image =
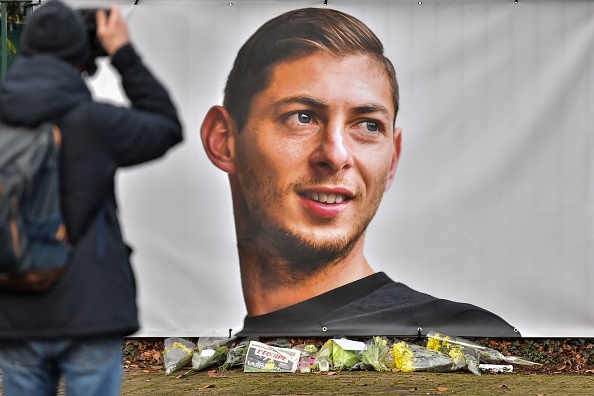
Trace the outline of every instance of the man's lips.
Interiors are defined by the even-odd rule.
[[[302,197],[316,202],[328,204],[339,204],[345,201],[352,200],[355,195],[345,188],[322,188],[320,189],[310,189],[312,190],[299,191],[298,194]]]
[[[337,203],[337,204],[349,199],[346,195],[338,193],[314,192],[308,192],[303,195],[307,198],[317,202],[331,204]]]
[[[335,190],[311,190],[299,192],[299,196],[302,198],[302,202],[309,211],[316,216],[322,218],[333,218],[339,215],[348,205],[353,198],[353,194],[343,189],[339,190],[333,189]]]

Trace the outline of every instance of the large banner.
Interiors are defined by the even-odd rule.
[[[199,131],[210,106],[222,104],[224,85],[238,51],[247,38],[266,21],[285,12],[304,7],[333,8],[347,13],[366,23],[384,43],[386,55],[394,65],[400,86],[400,109],[395,125],[402,128],[402,150],[395,178],[367,232],[365,254],[372,268],[414,289],[444,299],[474,304],[498,315],[518,329],[524,337],[594,337],[594,49],[594,1],[567,1],[403,0],[332,0],[324,1],[166,0],[117,1],[130,25],[132,40],[148,65],[170,90],[184,124],[185,142],[159,161],[120,173],[118,181],[120,212],[126,237],[134,249],[133,260],[137,280],[142,329],[138,336],[224,336],[242,329],[246,306],[243,298],[229,178],[212,164],[203,148]],[[98,97],[125,103],[110,65],[103,63],[100,72],[90,83]],[[110,1],[70,0],[73,6],[107,6]]]

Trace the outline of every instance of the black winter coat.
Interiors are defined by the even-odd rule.
[[[6,74],[0,93],[0,118],[7,124],[31,126],[48,121],[56,123],[62,131],[61,178],[62,206],[70,240],[75,247],[64,275],[52,289],[42,294],[16,294],[0,291],[0,339],[23,338],[33,339],[72,338],[111,335],[128,335],[138,330],[135,281],[129,259],[131,250],[123,240],[118,220],[114,180],[118,168],[142,163],[162,156],[170,148],[182,140],[181,126],[174,107],[166,91],[142,63],[132,46],[128,44],[120,49],[112,58],[112,64],[121,76],[123,88],[130,102],[130,108],[94,102],[84,81],[72,66],[52,56],[40,55],[18,58]]]

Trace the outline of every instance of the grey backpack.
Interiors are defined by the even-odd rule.
[[[11,126],[0,123],[0,288],[28,291],[45,291],[60,277],[70,249],[60,206],[59,167],[59,148],[55,138],[60,136],[58,128],[47,123],[32,129]]]

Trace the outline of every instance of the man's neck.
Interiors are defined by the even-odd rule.
[[[271,262],[270,257],[263,257],[247,250],[240,249],[240,261],[242,285],[248,316],[255,316],[269,313],[293,305],[375,273],[363,255],[364,238],[360,238],[348,256],[336,263],[332,263],[307,276],[291,281],[283,270],[283,262]],[[266,266],[261,264],[266,261]]]

